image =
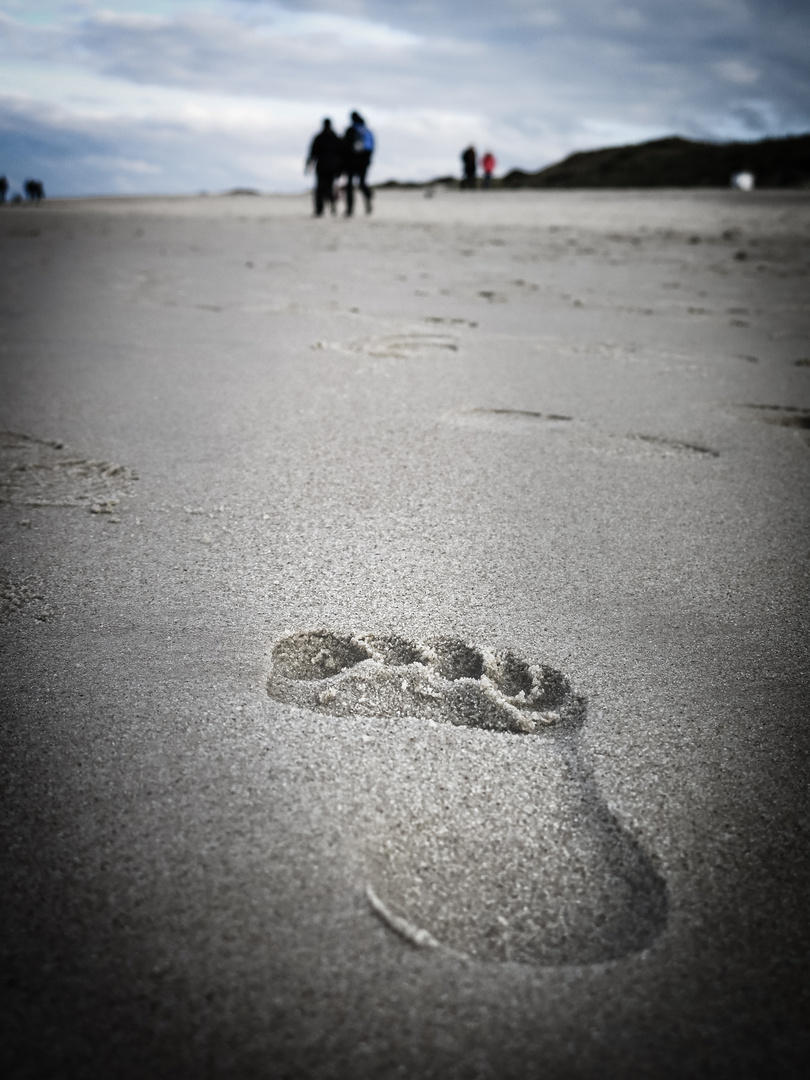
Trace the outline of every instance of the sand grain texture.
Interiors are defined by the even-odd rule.
[[[5,1026],[0,1062],[6,1076],[295,1078],[800,1077],[810,1056],[807,733],[810,196],[801,192],[436,192],[380,192],[372,219],[311,221],[305,197],[82,200],[0,213],[0,380],[2,968]],[[317,649],[277,651],[317,630]],[[553,674],[558,697],[537,688]]]

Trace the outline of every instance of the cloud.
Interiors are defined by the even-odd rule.
[[[323,115],[332,115],[338,123],[348,112],[353,102],[308,104],[197,94],[176,90],[169,96],[140,88],[125,105],[120,99],[113,108],[102,99],[110,81],[86,79],[81,85],[74,83],[71,107],[45,106],[21,95],[0,95],[0,143],[18,153],[24,152],[30,165],[18,172],[18,184],[23,175],[50,175],[49,193],[118,192],[220,190],[235,186],[251,186],[270,191],[299,191],[309,185],[302,172],[308,144]],[[458,169],[459,131],[480,144],[495,143],[495,133],[484,118],[445,110],[378,110],[370,115],[380,147],[373,166],[374,178],[427,178]],[[518,148],[528,148],[525,136],[517,130],[501,134]]]
[[[735,84],[747,86],[756,82],[759,78],[759,71],[740,60],[730,59],[717,62],[715,66],[717,71],[723,79]]]
[[[459,149],[469,141],[492,146],[503,167],[537,168],[575,150],[675,133],[696,137],[751,137],[810,129],[810,85],[804,47],[810,24],[806,3],[788,0],[683,0],[677,8],[664,0],[499,0],[469,0],[462,6],[452,0],[106,0],[103,7],[92,0],[0,0],[0,152],[3,168],[31,174],[37,161],[59,163],[62,190],[77,193],[88,183],[143,191],[158,182],[170,191],[250,185],[273,190],[299,190],[306,144],[324,114],[340,125],[351,108],[359,108],[374,126],[380,147],[374,161],[374,177],[424,178],[457,169]]]

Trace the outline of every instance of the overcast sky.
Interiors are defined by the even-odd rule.
[[[306,186],[302,168],[309,140],[327,114],[342,131],[350,109],[361,110],[379,140],[371,178],[423,179],[459,171],[459,152],[469,143],[496,153],[499,174],[515,166],[534,170],[577,150],[644,140],[673,134],[712,139],[749,139],[810,131],[810,0],[506,0],[104,0],[0,0],[0,169],[17,189],[28,175],[43,180],[48,194],[190,192],[247,186],[269,191],[297,191]]]

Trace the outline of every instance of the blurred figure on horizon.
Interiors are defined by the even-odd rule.
[[[25,194],[28,200],[32,202],[40,202],[44,197],[44,186],[42,182],[37,180],[29,179],[25,181],[24,188]]]
[[[331,213],[336,214],[335,181],[342,171],[342,147],[341,140],[333,129],[329,118],[324,118],[322,130],[312,139],[305,167],[305,173],[315,166],[316,184],[314,191],[314,216],[322,216],[326,201],[330,203]]]
[[[460,185],[461,189],[468,188],[473,190],[476,188],[477,170],[477,157],[476,150],[474,145],[470,145],[462,152],[461,157],[464,175]]]
[[[5,203],[7,194],[9,186],[8,181],[5,175],[0,175],[0,203]]]
[[[490,150],[486,150],[481,160],[481,166],[483,173],[483,188],[489,188],[491,184],[492,176],[497,164],[496,159]]]
[[[346,131],[343,138],[344,152],[344,161],[343,170],[346,175],[346,207],[345,216],[352,216],[354,203],[354,177],[358,180],[357,186],[364,196],[366,213],[371,214],[373,193],[366,183],[366,174],[370,166],[371,158],[375,148],[374,136],[357,111],[351,113],[352,124]]]

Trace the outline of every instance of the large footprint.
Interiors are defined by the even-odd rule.
[[[649,946],[666,924],[666,886],[643,851],[610,812],[580,754],[577,733],[585,718],[585,706],[562,673],[545,664],[528,664],[511,652],[474,647],[454,637],[440,637],[421,642],[393,636],[344,634],[320,630],[287,635],[274,647],[267,691],[275,700],[338,717],[424,718],[440,725],[484,729],[476,733],[428,728],[437,750],[414,761],[396,760],[398,804],[391,806],[385,780],[370,789],[378,824],[364,839],[370,905],[390,927],[416,945],[447,949],[478,960],[542,963],[590,963],[615,959]],[[459,782],[448,784],[448,755]]]

